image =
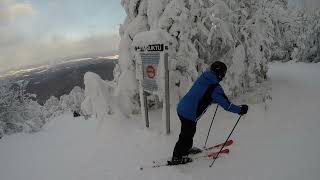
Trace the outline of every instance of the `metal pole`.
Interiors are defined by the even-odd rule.
[[[231,136],[236,127],[240,120],[242,116],[241,114],[237,121],[228,137],[218,153],[211,164],[209,167],[212,167],[217,158],[225,146],[227,142]]]
[[[145,110],[144,110],[146,125],[146,127],[149,128],[149,123],[148,108],[147,97],[145,93],[143,93],[143,97]]]
[[[217,105],[213,118],[211,122],[210,126],[206,139],[204,146],[205,149],[206,147],[207,141],[212,127],[216,114],[218,109],[218,105]]]
[[[165,108],[164,106],[166,113],[166,133],[169,134],[170,134],[170,100],[169,83],[169,76],[168,59],[168,53],[165,53],[164,56],[164,62],[165,78]]]
[[[142,82],[142,80],[140,80],[139,83],[139,92],[140,96],[141,110],[142,118],[145,122],[146,123],[146,127],[149,128],[149,122],[148,111],[147,102],[147,98],[143,89]]]

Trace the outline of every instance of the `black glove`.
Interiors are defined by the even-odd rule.
[[[248,105],[241,105],[241,109],[239,114],[242,115],[247,114],[248,110]]]

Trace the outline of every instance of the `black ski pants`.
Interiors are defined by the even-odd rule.
[[[174,148],[173,155],[173,157],[176,157],[180,158],[183,156],[188,155],[188,151],[192,148],[193,142],[193,138],[195,134],[196,130],[196,127],[197,123],[193,121],[186,119],[179,115],[178,115],[180,119],[181,125],[181,130],[178,141],[177,142]]]

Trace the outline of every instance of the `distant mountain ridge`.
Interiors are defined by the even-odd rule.
[[[72,59],[55,63],[55,64],[44,65],[36,67],[32,67],[24,69],[17,71],[13,71],[5,76],[2,76],[2,79],[6,79],[14,81],[18,81],[23,80],[30,81],[26,88],[26,92],[28,93],[37,94],[37,100],[40,104],[44,104],[46,100],[53,96],[58,98],[63,95],[69,93],[75,86],[79,86],[84,89],[83,77],[86,72],[93,72],[101,76],[102,79],[109,80],[113,80],[113,70],[117,61],[116,56],[111,57],[107,56],[98,56],[100,57],[88,58],[82,58]]]

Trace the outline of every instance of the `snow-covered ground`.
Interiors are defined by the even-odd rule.
[[[273,99],[266,112],[264,104],[250,105],[250,113],[241,120],[232,138],[236,143],[230,147],[231,151],[228,156],[218,159],[212,168],[208,167],[211,161],[197,161],[188,165],[153,169],[139,170],[140,165],[150,164],[154,160],[170,156],[179,132],[179,122],[172,108],[172,134],[168,136],[163,134],[161,130],[161,111],[151,112],[151,129],[144,128],[144,123],[138,116],[131,119],[122,119],[111,117],[103,121],[92,119],[73,118],[71,114],[66,114],[57,118],[46,125],[42,132],[31,134],[19,134],[7,136],[0,140],[0,180],[7,180],[101,180],[139,180],[144,179],[153,180],[178,179],[189,180],[193,179],[198,180],[212,179],[227,180],[314,180],[320,179],[320,94],[320,64],[272,64],[269,74],[272,79],[272,95]],[[224,140],[234,124],[237,116],[219,109],[208,144],[218,143]],[[203,146],[205,138],[215,107],[211,108],[198,124],[198,129],[195,139],[195,145]]]

